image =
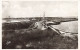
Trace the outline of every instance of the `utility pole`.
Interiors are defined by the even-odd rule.
[[[45,18],[45,13],[44,11],[43,18],[44,20]]]
[[[7,22],[9,22],[10,24],[11,19],[10,21],[10,17],[9,15]]]
[[[42,21],[45,21],[45,13],[44,11]]]

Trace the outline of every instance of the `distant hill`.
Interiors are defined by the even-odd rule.
[[[75,21],[79,19],[77,18],[69,18],[57,17],[44,17],[44,20],[57,22],[62,22]],[[14,20],[19,20],[17,21],[22,20],[23,21],[24,20],[28,20],[32,21],[34,18],[35,21],[39,21],[43,20],[43,17],[33,17],[31,18],[4,18],[2,19],[7,21]]]

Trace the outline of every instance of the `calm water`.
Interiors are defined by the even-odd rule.
[[[62,31],[69,32],[78,33],[78,21],[73,21],[69,22],[64,22],[59,25],[53,25],[53,27],[58,29]]]

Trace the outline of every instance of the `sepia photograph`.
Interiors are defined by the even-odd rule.
[[[78,49],[78,2],[76,1],[2,1],[2,49]]]

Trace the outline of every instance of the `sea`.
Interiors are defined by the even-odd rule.
[[[78,33],[78,21],[72,21],[68,22],[62,22],[61,24],[57,25],[52,25],[53,27],[61,31],[74,33]]]

